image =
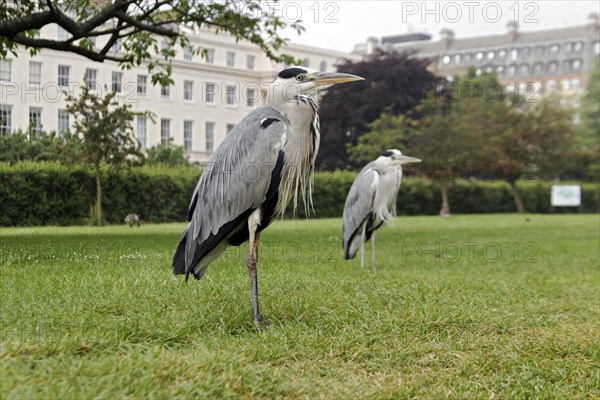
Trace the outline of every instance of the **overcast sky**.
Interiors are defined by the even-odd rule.
[[[449,28],[454,30],[458,38],[464,37],[505,33],[507,21],[516,20],[521,30],[541,30],[548,28],[585,24],[590,12],[600,12],[599,1],[470,1],[395,1],[341,0],[332,1],[296,0],[294,1],[283,1],[272,10],[288,21],[300,16],[307,31],[300,36],[290,31],[285,31],[285,36],[293,42],[350,52],[356,43],[364,42],[368,36],[380,37],[411,32],[425,32],[433,34],[434,40],[439,37],[439,31],[443,28]]]

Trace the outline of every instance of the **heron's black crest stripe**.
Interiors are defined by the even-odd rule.
[[[288,79],[296,76],[300,74],[304,74],[308,72],[308,71],[302,68],[296,67],[291,67],[281,71],[277,76],[284,79]]]
[[[269,127],[272,123],[281,121],[279,120],[281,119],[273,118],[267,118],[263,120],[260,127],[261,129],[265,129]]]
[[[386,157],[390,157],[395,154],[394,153],[394,152],[390,150],[388,150],[383,152],[379,155],[382,156]]]

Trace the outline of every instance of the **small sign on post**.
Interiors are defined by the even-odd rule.
[[[551,207],[581,207],[581,185],[553,185],[551,188]]]

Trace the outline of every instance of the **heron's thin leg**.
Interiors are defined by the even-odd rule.
[[[361,254],[361,270],[364,270],[364,259],[365,253],[366,233],[366,224],[364,224],[363,227],[361,237],[361,246],[360,250]]]
[[[258,253],[258,247],[260,235],[260,232],[256,232],[256,226],[249,226],[249,244],[247,264],[249,274],[251,298],[254,325],[259,326],[260,322],[259,308],[258,291],[257,271]]]
[[[376,270],[376,252],[375,237],[376,233],[374,230],[371,238],[372,242],[372,266],[373,270]]]

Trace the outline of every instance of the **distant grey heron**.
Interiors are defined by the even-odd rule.
[[[268,104],[253,111],[236,125],[213,154],[193,193],[188,214],[189,223],[180,240],[173,259],[173,270],[175,274],[186,274],[186,281],[191,273],[197,280],[203,276],[209,264],[213,261],[230,245],[238,246],[249,240],[247,264],[250,282],[251,298],[254,324],[258,325],[260,320],[258,296],[257,269],[259,240],[261,231],[267,227],[277,215],[282,215],[293,198],[295,208],[300,194],[306,207],[311,203],[313,170],[320,140],[318,112],[316,102],[307,93],[319,86],[328,86],[339,83],[364,80],[358,76],[341,73],[325,73],[302,67],[290,67],[281,71],[269,89]]]
[[[402,177],[402,164],[421,162],[419,159],[403,155],[398,149],[386,150],[375,160],[367,164],[358,175],[352,185],[346,200],[343,213],[343,246],[345,259],[354,259],[360,246],[361,256],[361,269],[364,269],[365,242],[372,238],[372,268],[376,269],[375,240],[375,231],[379,228],[389,219],[395,217],[397,195],[400,188]]]

